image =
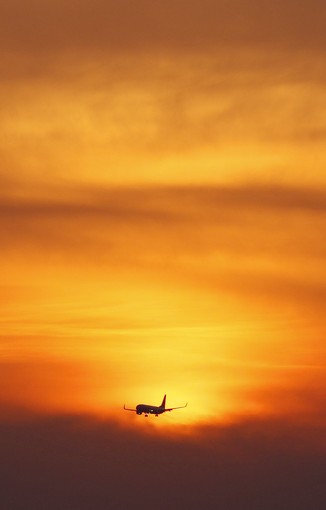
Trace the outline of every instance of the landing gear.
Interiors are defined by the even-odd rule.
[[[148,414],[145,414],[145,417],[148,417]]]

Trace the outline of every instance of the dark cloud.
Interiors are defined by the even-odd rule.
[[[104,508],[125,509],[170,508],[239,510],[273,510],[280,507],[289,510],[302,510],[325,507],[324,475],[326,466],[325,450],[321,447],[324,431],[322,427],[304,427],[278,421],[254,420],[227,426],[205,426],[191,431],[191,435],[162,435],[157,427],[151,429],[150,423],[143,420],[144,432],[132,427],[120,427],[111,422],[98,422],[75,416],[30,417],[19,422],[4,422],[0,423],[1,483],[0,501],[2,507],[14,510],[32,510],[39,508],[70,510],[100,510]],[[163,434],[164,420],[160,424]]]
[[[193,214],[197,217],[207,214],[207,218],[214,216],[214,211],[218,214],[221,209],[240,209],[251,210],[313,213],[322,214],[326,212],[326,193],[324,189],[308,188],[293,186],[244,184],[235,186],[164,186],[154,187],[148,186],[95,188],[97,187],[76,187],[70,190],[69,199],[65,199],[65,190],[58,189],[58,195],[62,192],[63,199],[50,198],[46,201],[39,200],[10,199],[3,198],[0,204],[0,211],[4,217],[22,216],[31,218],[44,217],[76,217],[85,215],[118,219],[127,221],[150,220],[168,222],[191,219]]]
[[[193,237],[199,236],[203,247],[215,242],[213,233],[206,232],[206,239],[203,238],[201,228],[205,226],[216,230],[216,234],[220,233],[219,247],[223,249],[223,237],[227,243],[226,249],[232,249],[232,239],[228,237],[227,226],[233,237],[233,243],[240,243],[245,250],[244,237],[249,234],[258,237],[261,250],[269,244],[268,248],[273,251],[273,242],[277,248],[285,235],[293,235],[294,249],[319,250],[324,253],[325,245],[317,235],[325,221],[326,205],[326,196],[324,190],[292,187],[246,185],[234,187],[190,187],[132,188],[91,189],[72,193],[69,199],[27,200],[3,198],[0,208],[0,220],[3,231],[3,246],[24,242],[33,243],[37,242],[56,245],[58,250],[65,249],[70,237],[71,242],[82,243],[84,238],[92,238],[94,243],[114,242],[116,231],[124,228],[135,229],[140,238],[152,235],[152,228],[156,229],[168,244],[178,242],[174,233],[178,230],[180,237],[189,236],[190,230]],[[311,236],[311,244],[303,245],[302,240],[306,235]],[[305,222],[310,224],[311,230],[307,233],[302,226]],[[108,228],[106,237],[101,232],[104,227]],[[278,239],[272,238],[276,231]],[[240,227],[244,230],[232,230]],[[283,247],[289,249],[288,245]]]
[[[139,49],[149,51],[157,49],[187,50],[215,48],[224,45],[252,45],[261,44],[278,47],[306,48],[325,47],[324,27],[325,19],[325,5],[321,2],[309,3],[305,1],[295,2],[291,0],[270,3],[266,0],[260,2],[218,1],[208,0],[200,1],[170,1],[153,3],[148,0],[141,0],[136,3],[129,0],[123,0],[119,2],[98,0],[90,3],[85,0],[78,2],[42,2],[35,0],[26,4],[17,0],[6,4],[2,8],[1,42],[3,48],[25,50],[29,48],[40,53],[45,50],[80,49],[104,49],[109,52]]]
[[[23,247],[33,250],[37,247],[42,251],[47,250],[86,256],[94,250],[108,257],[115,249],[120,252],[121,260],[129,253],[127,247],[133,242],[133,257],[146,257],[146,252],[158,252],[168,254],[172,250],[190,253],[208,253],[215,250],[246,255],[267,253],[272,256],[289,255],[319,258],[325,255],[326,246],[320,234],[325,225],[326,199],[324,190],[298,188],[294,187],[248,186],[235,187],[208,187],[112,189],[102,190],[96,189],[73,193],[69,199],[41,201],[9,200],[4,198],[0,207],[0,221],[2,229],[2,250],[16,250]],[[83,245],[85,251],[79,251]]]

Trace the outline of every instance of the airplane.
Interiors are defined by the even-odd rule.
[[[164,397],[160,406],[156,406],[145,404],[138,404],[135,409],[127,408],[124,404],[124,410],[132,411],[136,412],[137,415],[142,415],[143,412],[147,418],[149,414],[154,414],[157,418],[159,414],[163,414],[165,412],[169,411],[169,412],[175,409],[185,408],[186,407],[188,403],[187,403],[183,406],[168,408],[165,407],[166,401],[166,395],[164,395]]]

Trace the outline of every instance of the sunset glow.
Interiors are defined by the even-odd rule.
[[[1,117],[0,163],[1,201],[1,372],[0,409],[30,408],[43,412],[78,412],[129,420],[121,411],[124,403],[159,402],[166,392],[171,406],[190,401],[187,410],[162,417],[170,423],[194,425],[221,422],[243,416],[297,413],[309,408],[316,419],[306,394],[325,384],[325,269],[326,151],[325,147],[326,111],[325,73],[323,63],[324,42],[316,37],[314,45],[300,30],[300,23],[292,18],[293,3],[282,13],[255,8],[250,16],[237,4],[239,16],[231,18],[228,3],[221,2],[218,19],[209,0],[200,7],[195,3],[172,2],[154,11],[145,0],[137,7],[98,0],[90,11],[86,1],[76,8],[51,1],[42,4],[42,17],[15,17],[22,7],[19,0],[6,4],[1,42],[4,48]],[[293,23],[290,30],[276,23],[283,18]],[[41,8],[37,0],[28,7],[35,15]],[[281,390],[286,406],[279,398]]]
[[[91,189],[90,194],[72,195],[69,203],[65,191],[63,199],[7,199],[3,206],[2,295],[1,345],[3,385],[0,396],[4,406],[22,406],[45,411],[84,412],[125,419],[121,412],[124,401],[134,405],[140,401],[158,403],[166,392],[171,405],[190,403],[186,411],[162,417],[169,423],[195,424],[204,421],[224,421],[241,414],[300,412],[309,404],[295,398],[293,405],[283,405],[288,395],[307,386],[312,390],[325,383],[325,350],[323,345],[322,292],[325,276],[322,260],[323,250],[321,203],[323,196],[318,191],[244,185],[237,187],[176,187]]]

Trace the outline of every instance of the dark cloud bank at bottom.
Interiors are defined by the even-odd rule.
[[[324,482],[326,463],[324,436],[325,428],[317,425],[313,427],[277,421],[249,421],[227,426],[205,426],[197,429],[194,435],[166,437],[146,424],[147,433],[140,432],[138,428],[123,428],[111,422],[96,422],[84,417],[36,417],[29,420],[0,423],[0,508],[14,510],[80,510],[169,508],[247,510],[269,510],[276,509],[299,510],[326,508],[326,494]]]

